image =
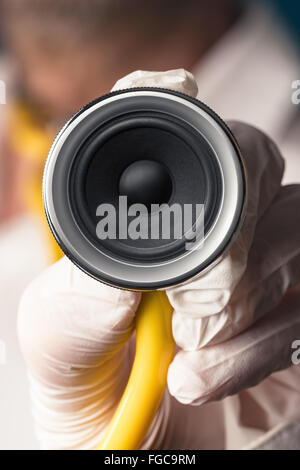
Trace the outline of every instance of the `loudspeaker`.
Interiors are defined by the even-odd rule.
[[[46,215],[52,232],[65,254],[80,268],[92,277],[116,287],[138,290],[152,290],[165,288],[182,283],[196,275],[218,259],[234,240],[242,221],[245,198],[245,174],[238,146],[228,127],[216,114],[200,101],[177,92],[158,88],[136,88],[114,92],[97,99],[83,108],[66,124],[57,137],[48,156],[44,174],[43,193]]]

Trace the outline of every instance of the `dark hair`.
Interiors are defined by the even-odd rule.
[[[238,0],[209,0],[209,2],[202,0],[66,0],[0,0],[0,19],[4,22],[3,26],[4,31],[14,33],[21,24],[22,32],[33,36],[36,43],[44,47],[52,48],[55,43],[63,46],[94,43],[97,36],[103,38],[103,33],[112,32],[113,36],[129,33],[134,39],[136,35],[138,42],[142,41],[146,44],[155,41],[159,43],[162,38],[185,28],[186,32],[192,24],[195,31],[195,23],[199,33],[199,37],[209,33],[211,26],[223,20],[217,14],[220,6],[222,12],[226,11],[228,5],[240,4]]]
[[[190,9],[199,8],[204,3],[200,0],[187,0],[175,2],[177,0],[0,0],[0,17],[10,30],[24,24],[27,30],[32,32],[37,36],[48,38],[52,35],[53,40],[62,38],[72,40],[78,38],[79,40],[93,38],[100,33],[107,30],[113,26],[120,26],[136,30],[141,29],[146,35],[148,28],[153,33],[154,29],[161,30],[163,25],[167,29],[176,28],[176,23],[181,21]],[[226,0],[209,0],[213,2]]]
[[[158,21],[164,15],[171,16],[187,10],[190,6],[196,7],[202,4],[201,0],[187,0],[174,3],[174,0],[0,0],[0,7],[3,13],[16,16],[21,16],[24,18],[35,17],[41,21],[51,19],[77,22],[81,24],[99,24],[111,18],[136,17],[142,14],[155,16]]]

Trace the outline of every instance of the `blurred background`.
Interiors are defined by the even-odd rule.
[[[17,307],[23,288],[46,266],[61,256],[49,233],[43,212],[41,194],[41,183],[43,167],[51,142],[61,126],[80,107],[96,97],[109,91],[118,78],[135,70],[163,70],[184,68],[194,73],[199,87],[199,98],[210,106],[225,119],[236,119],[248,122],[270,134],[280,147],[286,159],[285,182],[300,182],[299,163],[300,107],[291,102],[292,82],[300,78],[300,5],[298,1],[186,0],[180,3],[173,0],[84,0],[0,0],[0,79],[6,83],[6,104],[0,105],[0,339],[5,348],[5,357],[0,358],[0,449],[33,449],[39,447],[34,434],[27,385],[26,370],[17,341]]]

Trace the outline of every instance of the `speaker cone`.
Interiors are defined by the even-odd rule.
[[[163,89],[140,88],[111,93],[91,103],[74,116],[59,134],[49,154],[44,175],[44,205],[50,226],[59,244],[72,261],[91,276],[117,287],[143,290],[163,288],[183,282],[201,271],[219,257],[233,239],[241,220],[245,195],[244,173],[238,148],[234,139],[227,127],[212,111],[199,101],[179,93]],[[109,224],[108,209],[112,209],[111,218],[112,238],[105,229]],[[167,237],[164,231],[164,219],[169,223]],[[187,243],[191,247],[191,232],[195,237],[192,247],[187,250]],[[135,236],[129,236],[131,226],[135,227]],[[189,217],[184,218],[186,208],[190,208]]]

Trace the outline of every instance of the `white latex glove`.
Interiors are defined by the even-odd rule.
[[[245,224],[242,233],[229,253],[216,266],[188,285],[169,290],[168,295],[175,309],[173,331],[177,343],[182,349],[176,356],[169,370],[169,390],[181,402],[197,403],[220,398],[257,382],[273,371],[289,365],[290,339],[300,331],[295,312],[299,302],[293,297],[290,306],[269,313],[264,320],[242,334],[235,336],[277,305],[288,288],[298,282],[297,258],[300,222],[298,212],[300,197],[298,186],[280,189],[283,162],[273,143],[257,130],[241,124],[231,124],[241,148],[249,174],[249,199]],[[136,293],[120,291],[100,284],[82,273],[67,260],[63,259],[50,268],[29,286],[22,299],[19,318],[19,335],[23,351],[29,367],[35,419],[39,438],[43,448],[92,448],[97,445],[118,402],[131,365],[130,345],[122,346],[129,333],[140,296]],[[206,434],[207,422],[201,423],[201,408],[192,409],[177,403],[166,393],[161,407],[144,444],[144,448],[201,448],[201,428]],[[192,76],[183,70],[164,73],[135,72],[117,83],[118,89],[134,86],[163,86],[195,95],[197,88]],[[268,289],[265,297],[263,289]]]
[[[174,308],[173,321],[173,331],[176,342],[181,348],[169,369],[168,380],[169,391],[182,403],[199,404],[220,399],[257,384],[272,373],[291,366],[292,342],[300,338],[300,295],[296,292],[291,295],[288,291],[300,283],[300,185],[280,186],[284,163],[276,147],[267,137],[257,130],[240,123],[229,123],[241,149],[248,175],[248,199],[245,222],[237,240],[227,255],[223,257],[217,265],[186,285],[170,289],[167,295]],[[300,373],[294,377],[294,386],[300,386]],[[290,397],[287,385],[285,401]],[[281,418],[291,418],[290,414]]]

